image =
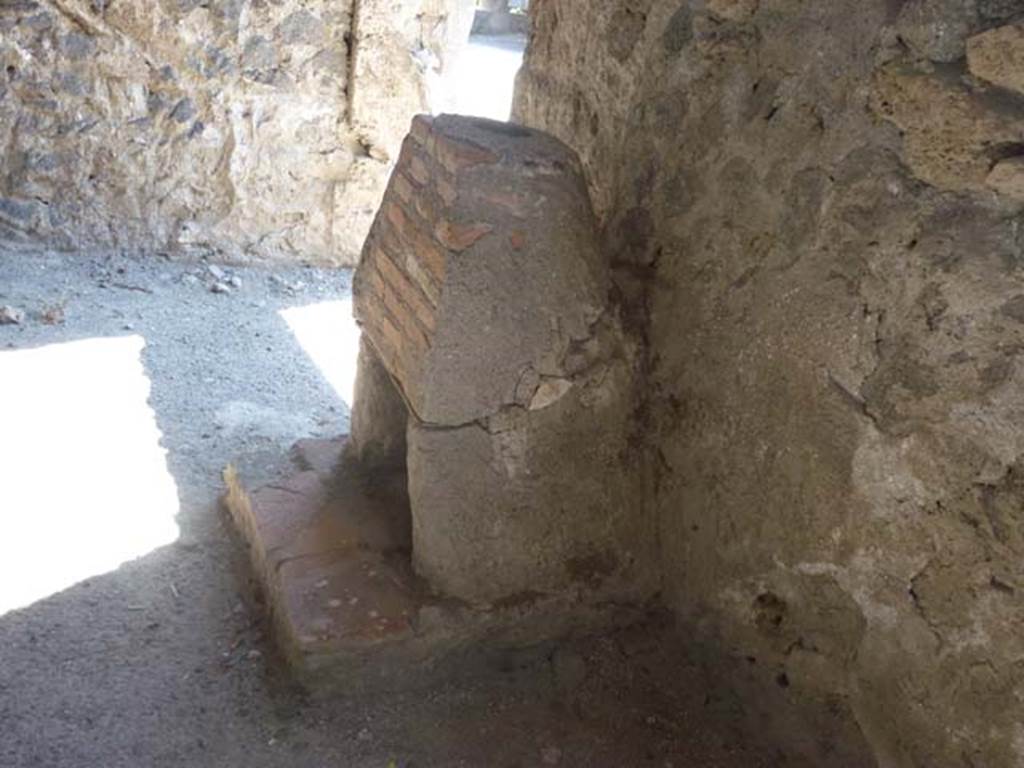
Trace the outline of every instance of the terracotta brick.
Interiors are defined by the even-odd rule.
[[[446,178],[438,177],[435,181],[435,187],[439,195],[444,202],[446,206],[450,207],[458,200],[458,193],[455,185]]]
[[[410,158],[406,168],[409,174],[419,185],[424,185],[430,182],[430,171],[428,167],[421,156],[415,154]]]
[[[509,191],[493,190],[489,190],[481,194],[481,199],[487,203],[502,208],[517,217],[524,218],[528,215],[530,200],[521,195]]]
[[[431,188],[427,187],[420,191],[415,200],[415,209],[418,215],[426,222],[435,222],[440,215],[440,211],[439,200]]]
[[[409,179],[402,173],[396,171],[393,182],[395,191],[403,202],[408,204],[413,200],[415,192],[413,185]]]
[[[431,237],[423,233],[417,232],[412,244],[418,262],[423,265],[439,286],[443,284],[447,271],[447,255],[443,248]]]
[[[461,170],[484,164],[492,164],[501,160],[498,155],[485,148],[464,140],[459,140],[441,135],[436,135],[434,153],[440,164],[452,174],[456,174]]]
[[[493,231],[493,227],[485,223],[461,224],[447,220],[441,220],[435,228],[434,234],[438,241],[450,250],[458,252],[466,250],[483,237]]]
[[[385,216],[401,237],[407,237],[412,231],[412,225],[406,212],[399,204],[392,200],[386,203],[385,208]]]
[[[402,339],[402,343],[398,347],[399,354],[405,356],[414,355],[418,361],[430,346],[430,339],[426,332],[419,326],[411,308],[403,301],[400,295],[381,275],[379,271],[375,271],[372,277],[375,292],[387,311]]]
[[[405,351],[406,343],[396,321],[390,318],[382,298],[367,315],[367,325],[371,335],[385,364],[393,375],[409,385],[415,384],[414,380],[408,378],[409,374],[412,369],[405,359]]]
[[[435,330],[436,321],[434,309],[412,280],[394,262],[387,254],[382,251],[377,256],[377,271],[389,285],[400,299],[411,308],[416,319],[427,333],[431,333]]]
[[[402,143],[396,165],[396,170],[408,169],[413,159],[417,154],[418,150],[418,145],[407,137]]]
[[[418,259],[438,283],[443,282],[446,271],[446,256],[441,247],[436,243],[431,235],[421,230],[413,218],[395,202],[391,201],[385,205],[385,216],[393,228],[393,234],[399,241],[412,247]]]
[[[425,115],[415,115],[412,121],[409,135],[415,139],[419,144],[426,144],[432,136],[433,117]]]
[[[399,239],[391,229],[387,229],[382,232],[380,247],[388,254],[395,263],[399,265],[420,288],[431,304],[436,307],[440,298],[440,281],[419,262],[414,248],[408,243]]]

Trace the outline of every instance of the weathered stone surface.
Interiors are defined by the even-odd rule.
[[[409,490],[413,503],[413,556],[417,571],[443,592],[476,602],[492,603],[524,596],[555,595],[564,590],[642,604],[652,594],[653,534],[636,475],[630,476],[627,441],[631,425],[632,409],[629,368],[623,364],[607,366],[600,377],[575,381],[562,397],[533,412],[517,408],[480,424],[440,430],[411,420],[408,435]]]
[[[904,157],[919,178],[944,189],[982,188],[992,167],[991,151],[998,146],[1011,146],[1024,142],[1024,103],[1007,105],[1001,109],[993,109],[983,95],[972,91],[952,73],[928,73],[897,63],[877,72],[873,103],[876,111],[904,131]]]
[[[740,21],[748,19],[756,12],[759,6],[760,0],[708,0],[707,5],[708,10],[714,14],[722,18],[734,21]]]
[[[986,184],[1000,194],[1024,203],[1024,157],[1014,157],[999,162],[994,166],[986,179]]]
[[[711,663],[742,692],[754,732],[812,765],[899,766],[1018,765],[1024,763],[1021,572],[1021,418],[1022,250],[1016,200],[1005,183],[1021,155],[1021,98],[965,75],[966,36],[1012,20],[1021,3],[762,0],[752,16],[730,20],[701,2],[602,0],[578,6],[536,3],[535,33],[519,83],[516,118],[557,135],[583,156],[625,314],[649,343],[646,405],[639,413],[659,526],[665,594]],[[642,16],[634,46],[611,44],[623,12]]]
[[[24,321],[25,315],[24,311],[18,308],[7,305],[0,305],[0,325],[13,325],[20,324]]]
[[[895,28],[914,54],[939,62],[953,61],[963,56],[965,45],[965,39],[975,26],[977,12],[974,0],[909,0],[902,2]]]
[[[406,428],[408,417],[407,408],[398,391],[365,334],[361,339],[354,395],[350,419],[351,428],[350,449],[355,459],[365,468],[405,467],[406,457]]]
[[[967,56],[969,68],[972,74],[996,85],[1024,94],[1024,25],[1009,25],[978,34],[967,41]]]
[[[86,249],[98,247],[213,253],[232,259],[298,259],[353,265],[377,206],[398,141],[393,123],[405,124],[413,113],[429,108],[431,86],[447,59],[447,48],[469,24],[458,0],[416,0],[399,5],[362,1],[353,20],[352,4],[312,0],[267,3],[247,0],[224,3],[156,2],[87,3],[80,0],[0,3],[0,244],[8,247]]]
[[[355,278],[355,313],[409,407],[408,464],[416,571],[443,593],[480,604],[588,588],[594,595],[644,599],[651,593],[653,531],[640,496],[641,476],[628,471],[634,356],[609,297],[609,275],[598,248],[594,218],[576,156],[553,137],[515,125],[443,115],[437,119],[415,118]]]

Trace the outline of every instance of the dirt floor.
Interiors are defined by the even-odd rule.
[[[75,456],[87,458],[107,473],[100,485],[111,491],[132,479],[117,458],[104,462],[113,447],[111,434],[85,434],[73,417],[90,403],[62,409],[56,399],[84,397],[73,373],[15,404],[5,401],[4,381],[18,376],[27,350],[59,352],[87,339],[142,339],[142,367],[150,387],[148,398],[176,492],[177,538],[116,567],[84,576],[19,608],[0,610],[0,767],[295,766],[302,768],[427,768],[431,766],[685,766],[747,768],[780,764],[739,744],[730,726],[737,703],[708,694],[696,669],[679,662],[671,634],[652,628],[574,643],[524,665],[510,663],[483,678],[405,694],[319,700],[294,687],[278,663],[250,591],[241,548],[217,506],[221,468],[236,459],[251,474],[271,472],[297,438],[345,431],[348,406],[287,324],[282,310],[315,305],[314,318],[338,317],[338,338],[352,334],[343,317],[350,289],[350,273],[302,269],[221,268],[150,258],[0,254],[0,303],[25,313],[19,324],[0,325],[0,416],[54,434],[49,451],[21,445],[31,437],[0,425],[0,488],[42,468],[39,496],[6,502],[0,509],[0,540],[7,559],[22,570],[0,569],[11,586],[62,565],[52,552],[89,547],[88,531],[103,530],[104,495],[72,493],[66,509],[39,506],[39,499],[75,476]],[[19,521],[31,514],[47,535],[19,540]],[[65,541],[68,524],[83,533]],[[101,417],[117,418],[115,402]]]

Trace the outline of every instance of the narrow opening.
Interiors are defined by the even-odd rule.
[[[435,113],[448,112],[505,121],[510,118],[516,77],[522,63],[529,33],[528,0],[478,0],[475,16],[468,43],[463,50],[456,52],[454,65],[444,79],[441,102],[435,104]]]

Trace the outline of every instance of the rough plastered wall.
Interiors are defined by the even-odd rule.
[[[438,79],[454,42],[466,36],[471,17],[460,0],[133,0],[0,0],[0,245],[9,248],[117,248],[210,254],[235,259],[297,259],[325,263],[354,263],[377,206],[399,139],[392,127],[429,108],[429,81]]]
[[[749,693],[739,704],[759,725],[781,727],[786,753],[822,766],[1024,766],[1024,357],[1024,25],[1024,4],[1016,0],[597,0],[539,0],[534,5],[534,36],[518,92],[518,119],[554,132],[584,156],[623,299],[649,344],[649,401],[645,417],[660,525],[665,594],[696,646],[718,654],[728,680]]]

